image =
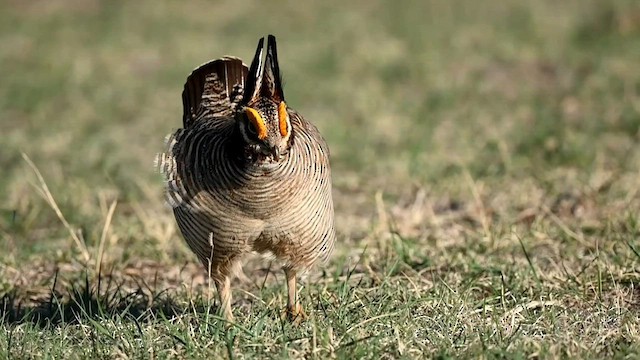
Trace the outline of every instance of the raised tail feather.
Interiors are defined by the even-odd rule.
[[[228,116],[232,115],[236,105],[241,101],[244,91],[245,83],[249,69],[243,64],[241,59],[233,57],[225,57],[207,63],[195,69],[187,79],[182,93],[183,103],[183,125],[186,129],[205,113],[215,116]]]

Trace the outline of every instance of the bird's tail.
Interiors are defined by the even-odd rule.
[[[245,82],[249,71],[240,58],[227,56],[204,64],[193,71],[187,78],[182,95],[183,103],[183,124],[186,129],[205,113],[209,113],[215,116],[227,116],[231,115],[244,94]]]

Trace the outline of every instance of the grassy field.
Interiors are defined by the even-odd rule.
[[[319,1],[301,6],[292,1],[115,1],[84,0],[32,1],[0,0],[0,358],[347,358],[632,358],[640,356],[640,6],[633,0],[501,1]],[[181,86],[192,69],[207,60],[227,54],[251,58],[258,38],[271,32],[277,35],[288,103],[318,125],[331,147],[339,242],[330,263],[310,273],[300,293],[310,319],[296,327],[280,319],[286,302],[284,278],[277,264],[254,258],[244,267],[253,284],[236,284],[234,292],[236,325],[227,330],[216,312],[215,292],[181,238],[169,209],[163,204],[162,181],[151,165],[165,135],[181,125]]]

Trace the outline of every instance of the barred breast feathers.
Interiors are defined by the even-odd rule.
[[[329,148],[317,128],[292,109],[288,109],[292,130],[291,147],[285,160],[268,168],[245,163],[243,159],[244,146],[236,127],[234,115],[246,92],[256,92],[252,84],[245,84],[249,71],[239,58],[226,57],[200,66],[187,78],[183,93],[183,127],[167,137],[165,152],[157,156],[157,167],[165,176],[165,199],[172,208],[187,242],[202,259],[209,257],[211,249],[209,241],[229,249],[244,243],[258,251],[270,251],[296,268],[304,268],[318,260],[325,260],[331,252],[335,240],[333,206],[331,195],[331,171],[329,161]]]

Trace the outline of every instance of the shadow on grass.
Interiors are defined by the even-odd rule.
[[[80,323],[89,320],[116,320],[126,318],[139,322],[144,322],[159,318],[171,319],[188,311],[192,306],[184,303],[180,305],[164,290],[154,293],[139,287],[135,289],[125,289],[122,283],[116,283],[111,276],[105,282],[101,275],[92,283],[88,274],[85,274],[84,280],[68,286],[64,295],[55,290],[58,277],[57,272],[48,298],[29,302],[23,307],[24,300],[20,299],[15,290],[0,297],[0,324],[13,325],[28,323],[43,327]],[[201,301],[195,310],[199,312],[205,310]]]

